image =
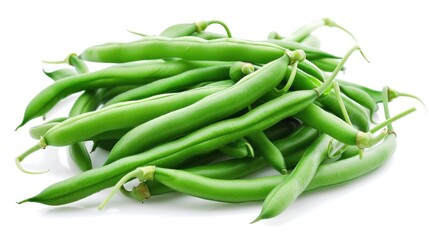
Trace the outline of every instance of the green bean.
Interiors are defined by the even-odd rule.
[[[81,96],[77,98],[69,113],[69,117],[71,117],[87,112],[95,110],[99,104],[99,98],[95,97],[97,96],[95,89],[90,91],[85,91]],[[73,161],[82,171],[86,171],[92,168],[92,162],[89,154],[87,150],[84,142],[72,143],[68,148],[68,151],[70,156]],[[74,67],[77,74],[82,74],[89,72],[87,65],[83,61],[78,58],[76,54],[71,54],[63,61]],[[62,72],[64,78],[75,76],[76,74],[68,73],[71,75],[67,75],[66,72]],[[58,78],[58,74],[56,74],[54,80],[63,80]]]
[[[343,85],[339,88],[341,88],[341,92],[343,93],[356,102],[362,106],[368,109],[370,112],[371,120],[373,115],[378,109],[378,106],[376,102],[371,98],[371,96],[361,89],[350,86],[345,86]]]
[[[231,65],[222,65],[218,66],[214,66],[205,68],[194,69],[166,78],[158,80],[130,90],[116,96],[106,103],[105,106],[108,106],[116,103],[128,101],[133,100],[138,100],[153,96],[159,94],[171,92],[179,91],[188,86],[199,83],[209,81],[223,80],[229,78],[229,72]]]
[[[306,52],[307,59],[312,61],[318,59],[326,59],[324,58],[331,59],[339,59],[339,57],[323,51],[319,49],[297,42],[285,40],[284,39],[280,40],[272,39],[268,39],[267,42],[272,43],[287,49],[294,50],[300,49]],[[336,64],[331,67],[336,68]]]
[[[125,128],[121,129],[118,129],[107,131],[104,132],[96,135],[90,138],[90,140],[96,141],[103,140],[118,140],[123,137],[126,133],[130,131],[133,128]]]
[[[256,222],[260,220],[275,217],[284,211],[290,204],[294,202],[299,195],[307,188],[314,176],[321,162],[328,157],[328,147],[332,139],[329,135],[323,134],[307,149],[304,155],[290,175],[281,183],[274,188],[267,196],[263,203],[261,212],[257,218],[252,223]]]
[[[380,91],[374,90],[370,88],[360,85],[346,81],[341,80],[337,80],[339,84],[341,87],[345,86],[349,86],[357,88],[365,92],[369,95],[370,95],[374,102],[375,101],[377,103],[381,103],[382,101],[382,92]]]
[[[251,134],[246,137],[250,142],[250,143],[254,148],[257,154],[259,154],[273,167],[278,171],[283,174],[287,174],[286,164],[282,154],[278,148],[269,140],[263,131],[259,131]]]
[[[356,126],[359,130],[364,131],[369,131],[369,117],[363,108],[347,97],[343,95],[343,100],[348,113],[354,126]],[[295,90],[301,90],[312,89],[317,87],[321,85],[321,82],[314,77],[298,69],[292,87]],[[328,110],[337,116],[343,118],[343,115],[334,92],[332,91],[327,91],[325,95],[324,93],[317,101],[324,105]],[[288,76],[289,71],[287,71],[286,76]]]
[[[57,80],[64,79],[64,78],[76,75],[78,75],[78,73],[73,69],[58,69],[60,70],[51,71],[53,72],[48,72],[44,70],[43,71],[45,74],[47,76],[53,80],[55,81]]]
[[[33,118],[43,115],[62,99],[71,94],[79,91],[99,88],[112,87],[120,85],[126,85],[141,84],[150,82],[156,79],[163,78],[174,75],[193,68],[210,66],[218,63],[186,62],[188,61],[170,61],[166,62],[160,61],[152,61],[140,63],[135,63],[118,65],[94,72],[72,76],[57,82],[49,86],[42,91],[35,97],[30,102],[26,109],[22,123],[18,127],[20,127]]]
[[[298,65],[299,69],[308,74],[314,77],[323,82],[325,80],[323,72],[316,66],[312,63],[309,61],[304,61]]]
[[[263,168],[267,166],[267,162],[260,157],[255,158],[245,159],[238,159],[228,160],[217,163],[202,165],[195,167],[184,169],[183,170],[191,173],[211,178],[220,179],[237,179],[246,176]],[[174,190],[160,183],[155,181],[145,182],[150,190],[150,195],[152,196],[159,195],[167,193],[174,191]],[[294,167],[304,154],[305,149],[295,151],[288,154],[288,158],[287,167]]]
[[[166,38],[160,37],[145,37],[142,39],[134,42],[126,43],[109,43],[88,48],[80,56],[82,59],[95,62],[108,62],[115,63],[128,62],[146,59],[151,59],[180,58],[188,60],[204,60],[227,61],[240,61],[256,63],[267,63],[284,55],[284,48],[268,43],[250,42],[242,40],[232,39],[218,39],[209,41],[195,37]]]
[[[166,94],[154,96],[146,99],[115,104],[99,110],[83,114],[66,120],[48,131],[41,140],[41,145],[60,146],[64,146],[75,142],[84,141],[90,139],[98,134],[117,129],[124,129],[134,127],[141,123],[157,117],[177,109],[182,108],[198,101],[209,95],[220,91],[227,88],[220,86],[218,87],[207,87],[179,93]]]
[[[216,39],[227,38],[227,36],[222,34],[214,33],[215,32],[202,31],[204,32],[194,33],[192,36],[200,38],[207,40],[212,40]]]
[[[222,90],[227,86],[220,86],[218,87],[208,87],[180,93],[160,95],[148,99],[132,102],[119,103],[103,109],[83,114],[66,120],[49,129],[44,136],[40,138],[39,143],[26,151],[16,158],[16,164],[20,170],[27,173],[31,173],[23,168],[20,163],[31,153],[48,146],[63,146],[82,141],[88,140],[93,136],[109,130],[118,129],[123,129],[129,127],[135,126],[143,121],[147,121],[165,113],[190,104],[206,96]],[[127,122],[122,118],[124,115],[127,116]],[[130,111],[134,114],[128,114]]]
[[[229,156],[236,158],[242,158],[247,157],[249,156],[253,158],[254,156],[254,152],[253,147],[246,139],[242,138],[241,138],[220,147],[219,150],[223,153]]]
[[[312,63],[322,70],[326,72],[332,72],[335,70],[335,66],[339,63],[339,60],[331,58],[319,58],[321,59],[316,59],[312,60]]]
[[[192,23],[176,24],[169,27],[163,31],[160,35],[160,36],[167,37],[176,37],[189,36],[195,33],[200,33],[204,31],[208,26],[214,24],[218,24],[222,26],[225,30],[228,36],[228,37],[232,37],[231,33],[227,25],[221,21],[217,20],[211,20],[207,21],[203,21]]]
[[[239,62],[235,62],[231,67],[229,72],[229,76],[232,80],[237,81],[243,78],[243,77],[252,73],[255,71],[254,65],[250,64],[251,63]]]
[[[292,132],[300,126],[301,124],[299,120],[292,118],[290,118],[283,121],[282,121],[275,125],[270,128],[269,128],[264,131],[267,136],[270,140],[277,140],[282,138],[286,136]]]
[[[289,175],[282,175],[265,177],[253,179],[226,180],[209,178],[184,171],[151,166],[140,167],[130,173],[119,182],[109,196],[98,208],[103,209],[112,195],[129,179],[136,177],[142,180],[155,180],[167,186],[176,191],[197,197],[212,200],[224,202],[240,202],[259,201],[264,200],[271,191],[282,182],[289,178]],[[357,156],[347,159],[327,164],[322,164],[317,170],[316,174],[304,191],[310,191],[318,188],[325,187],[342,183],[349,181],[366,174],[376,169],[382,165],[392,156],[396,148],[396,136],[393,134],[389,134],[382,143],[367,151],[361,159]]]
[[[272,40],[270,39],[280,40],[284,38],[285,37],[283,37],[278,33],[274,31],[270,32],[267,38],[267,39]]]
[[[133,129],[124,136],[112,150],[106,162],[108,164],[120,158],[141,152],[147,148],[177,137],[226,117],[239,111],[245,108],[276,86],[283,78],[286,72],[286,68],[290,61],[288,55],[284,55],[283,57],[270,63],[265,65],[253,73],[249,74],[232,87],[210,97],[205,98],[198,102],[185,108],[169,113],[147,122]],[[240,98],[240,102],[235,100]]]
[[[101,140],[103,141],[98,141],[98,147],[102,149],[107,151],[111,151],[111,150],[113,147],[117,142],[117,140]]]
[[[34,139],[38,140],[44,135],[45,135],[48,130],[55,126],[59,123],[67,119],[67,117],[59,117],[61,118],[56,118],[46,122],[40,125],[30,128],[29,132],[31,137]]]
[[[284,38],[286,40],[292,41],[299,42],[303,41],[306,38],[313,32],[319,28],[323,26],[334,27],[339,29],[345,32],[350,36],[357,42],[356,38],[354,37],[352,33],[332,20],[328,18],[323,18],[303,26],[298,29],[290,35]]]
[[[86,171],[92,168],[92,162],[89,154],[84,142],[77,142],[70,145],[68,149],[69,154],[71,158],[74,162],[82,171]],[[96,95],[95,91],[85,91],[75,102],[70,111],[69,117],[73,117],[83,113],[88,112],[95,110],[98,106],[98,101],[94,101],[95,95]]]
[[[332,114],[323,110],[319,107],[313,104],[311,104],[302,111],[296,114],[295,116],[302,121],[307,125],[317,129],[322,132],[326,133],[343,143],[349,145],[356,145],[360,148],[364,148],[364,146],[360,146],[361,142],[361,131],[355,129],[349,125],[339,118]],[[368,145],[373,145],[381,139],[378,138],[373,138],[374,143],[370,143]],[[384,138],[383,134],[379,136]],[[368,143],[364,143],[364,145],[368,144]]]
[[[339,80],[338,83],[339,81],[340,86],[347,86],[356,88],[361,90],[368,94],[373,100],[373,101],[377,103],[381,103],[383,101],[382,96],[382,91],[377,91],[361,85],[354,83]],[[426,107],[423,101],[418,97],[414,95],[400,92],[391,88],[388,88],[388,100],[389,102],[399,97],[407,97],[415,99],[421,103],[422,105]]]
[[[315,36],[313,35],[309,35],[301,41],[302,44],[310,46],[314,48],[315,48],[319,49],[321,45],[321,44],[320,40]]]

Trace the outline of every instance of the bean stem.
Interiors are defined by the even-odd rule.
[[[151,180],[153,179],[153,175],[155,171],[155,167],[153,166],[148,166],[146,167],[140,167],[130,172],[120,179],[117,184],[113,187],[113,189],[108,196],[98,207],[99,210],[102,211],[108,203],[118,190],[120,190],[123,185],[131,179],[136,178],[137,178],[141,181]]]
[[[30,174],[42,174],[47,172],[50,170],[47,170],[39,172],[35,172],[27,170],[26,169],[22,167],[21,162],[29,155],[43,148],[42,147],[40,144],[39,144],[37,144],[27,150],[16,158],[15,161],[16,165],[18,168],[20,170],[25,173]]]
[[[352,124],[346,108],[341,95],[341,91],[340,89],[337,81],[334,81],[333,84],[334,91],[336,95],[338,103],[343,114],[345,120],[351,127],[352,125]]]

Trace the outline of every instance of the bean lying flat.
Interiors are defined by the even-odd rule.
[[[226,87],[219,86],[217,87],[205,87],[185,92],[168,94],[157,96],[152,98],[135,101],[120,103],[95,111],[83,114],[66,120],[47,131],[41,140],[41,145],[60,146],[65,146],[76,142],[88,140],[92,137],[105,132],[118,129],[124,129],[134,127],[144,122],[172,111],[178,109],[182,108],[198,101],[209,95],[220,91],[226,89]]]
[[[147,83],[156,79],[168,77],[194,68],[210,66],[217,63],[187,62],[189,61],[151,61],[147,62],[118,65],[91,73],[82,74],[65,78],[52,84],[43,90],[31,100],[26,109],[22,123],[17,127],[19,128],[32,119],[43,115],[62,99],[73,93],[85,90],[100,88],[112,87],[122,85],[130,85]]]
[[[227,65],[223,65],[204,68],[195,69],[187,71],[183,73],[172,76],[168,78],[158,80],[133,89],[118,95],[110,100],[105,104],[106,106],[121,102],[133,100],[137,100],[153,96],[159,94],[171,92],[175,92],[181,90],[190,85],[205,82],[229,79],[229,72],[231,65],[229,64]]]

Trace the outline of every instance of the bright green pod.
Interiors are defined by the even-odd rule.
[[[175,24],[167,28],[161,32],[159,36],[167,37],[172,38],[185,36],[189,36],[194,34],[204,32],[205,29],[209,26],[213,24],[218,24],[222,26],[225,30],[228,36],[228,37],[232,37],[229,29],[227,25],[224,23],[218,20],[211,20],[207,21],[203,21],[192,23]]]
[[[88,140],[97,135],[111,130],[132,128],[142,123],[167,113],[187,106],[209,95],[220,91],[226,89],[226,87],[219,86],[217,87],[207,87],[184,92],[160,95],[141,100],[120,103],[95,111],[90,112],[74,117],[68,119],[64,121],[52,128],[45,134],[41,140],[41,144],[48,146],[65,146],[77,142]]]
[[[155,81],[130,90],[120,94],[116,96],[107,102],[104,106],[108,106],[116,103],[134,100],[138,100],[153,96],[159,94],[175,92],[182,90],[190,85],[197,84],[202,82],[215,81],[223,80],[229,78],[230,64],[208,67],[204,68],[192,69],[182,73],[166,78]]]
[[[18,127],[19,128],[32,119],[43,115],[64,98],[74,93],[84,90],[88,90],[102,88],[108,88],[118,86],[127,85],[144,84],[158,79],[167,77],[178,74],[187,70],[202,67],[217,65],[218,63],[208,62],[192,62],[179,60],[166,62],[157,60],[159,61],[150,61],[117,65],[97,71],[68,77],[52,84],[43,90],[31,100],[26,109],[22,122]]]

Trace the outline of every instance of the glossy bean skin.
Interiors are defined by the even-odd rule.
[[[335,66],[339,63],[339,60],[338,59],[330,58],[320,58],[318,59],[312,60],[312,63],[316,65],[317,67],[326,72],[332,72],[335,70]]]
[[[97,103],[102,104],[113,97],[117,95],[135,87],[136,86],[120,86],[112,88],[107,89],[105,88],[97,91],[94,98],[91,100],[95,103],[89,103],[89,105],[93,105]],[[38,140],[45,135],[48,130],[67,119],[67,117],[63,117],[59,118],[53,119],[42,124],[34,127],[30,128],[30,136],[34,139]],[[114,130],[113,133],[105,132],[107,133],[102,133],[100,138],[95,137],[90,140],[98,140],[103,139],[101,140],[112,139],[118,139],[124,135],[130,129],[120,131]],[[103,136],[106,135],[106,137]]]
[[[138,63],[134,63],[118,65],[94,72],[67,77],[50,85],[33,98],[27,106],[21,126],[30,120],[46,113],[56,104],[64,98],[72,94],[83,90],[87,90],[99,88],[107,88],[122,85],[130,85],[147,83],[157,79],[172,76],[187,70],[195,68],[209,66],[214,63],[201,63],[182,61],[153,61]]]
[[[317,48],[314,48],[310,46],[297,42],[285,40],[270,39],[265,41],[272,43],[287,49],[294,50],[300,49],[304,51],[306,51],[305,52],[307,56],[306,58],[311,61],[318,59],[325,59],[323,58],[332,59],[339,59],[339,57],[323,51]],[[332,68],[335,69],[336,65],[333,65]]]
[[[369,94],[362,90],[361,89],[350,86],[346,86],[342,85],[344,86],[340,86],[341,92],[343,93],[356,102],[370,111],[371,117],[378,109],[377,101],[376,103]]]
[[[169,77],[152,82],[130,90],[116,96],[107,102],[104,106],[108,106],[116,103],[134,100],[138,100],[142,99],[159,94],[179,91],[190,85],[197,84],[203,82],[222,80],[229,78],[229,70],[231,65],[223,65],[204,68],[194,69]]]
[[[376,103],[380,103],[383,101],[382,97],[382,93],[381,91],[377,91],[361,85],[345,81],[339,80],[338,81],[339,85],[342,86],[349,86],[357,88],[367,93]]]
[[[88,140],[95,136],[112,130],[132,128],[144,122],[175,110],[182,108],[198,101],[209,95],[226,89],[227,87],[219,86],[217,87],[208,87],[177,93],[155,96],[151,99],[146,99],[135,101],[120,103],[95,111],[83,114],[66,120],[52,128],[44,135],[42,139],[47,145],[54,146],[65,146],[76,142]]]
[[[236,202],[234,203],[253,201],[259,201],[264,200],[273,189],[284,181],[288,179],[289,175],[282,175],[265,177],[254,179],[226,180],[209,178],[181,170],[163,169],[160,172],[158,167],[156,167],[153,179],[163,184],[176,191],[205,199],[224,202]],[[320,165],[310,183],[304,191],[308,191],[343,183],[355,179],[376,169],[385,163],[393,154],[396,148],[396,135],[390,134],[382,143],[364,153],[363,157],[356,156],[340,161]]]
[[[92,169],[92,161],[84,142],[77,142],[70,145],[68,149],[69,154],[74,163],[83,171],[88,171],[86,170]],[[97,91],[85,91],[75,102],[70,111],[69,117],[79,116],[77,115],[95,110],[99,106],[99,101],[94,100]]]
[[[328,157],[328,147],[332,139],[329,135],[323,134],[306,150],[304,155],[293,170],[286,180],[285,180],[273,189],[264,200],[261,212],[255,220],[256,221],[263,219],[271,218],[276,216],[283,212],[287,207],[295,201],[298,197],[308,186],[316,173],[317,170],[322,161]]]
[[[38,140],[44,135],[45,135],[48,130],[55,126],[59,123],[67,119],[67,117],[63,117],[59,118],[53,119],[42,124],[34,127],[30,128],[29,133],[32,138]]]
[[[205,40],[200,38],[194,37],[166,38],[162,37],[145,37],[142,39],[134,42],[124,43],[111,43],[90,47],[80,54],[80,58],[88,61],[114,63],[121,63],[149,59],[181,58],[188,60],[203,60],[226,61],[239,61],[255,63],[268,63],[283,56],[285,49],[274,44],[255,42],[233,39],[227,39]]]
[[[129,172],[140,166],[150,165],[148,164],[164,167],[175,167],[190,157],[210,152],[229,142],[254,132],[263,130],[273,125],[283,119],[299,112],[317,98],[318,94],[313,90],[291,92],[258,107],[240,117],[233,119],[224,120],[202,128],[186,136],[155,147],[136,155],[129,156],[105,166],[87,171],[81,174],[50,186],[34,197],[28,199],[25,201],[37,202],[49,205],[61,205],[76,201],[113,185]]]
[[[118,140],[123,137],[126,133],[130,131],[133,128],[126,128],[124,129],[119,129],[107,131],[96,135],[90,138],[90,140],[96,141],[109,140]]]
[[[257,71],[246,76],[233,86],[215,95],[205,98],[198,102],[188,107],[166,114],[133,129],[124,136],[112,150],[106,162],[108,164],[123,157],[142,152],[149,147],[170,140],[194,130],[219,120],[237,112],[245,108],[276,86],[281,82],[285,74],[287,65],[289,64],[289,57],[285,55],[281,58],[266,65]]]
[[[246,137],[247,138],[257,154],[261,155],[271,166],[279,172],[283,174],[287,173],[286,165],[285,160],[281,152],[268,138],[263,131],[259,131],[251,134]]]
[[[304,61],[298,64],[298,68],[304,72],[314,77],[323,82],[325,78],[324,79],[324,74],[319,68],[309,61]]]
[[[339,58],[332,55],[310,47],[298,43],[290,42],[282,42],[282,46],[277,45],[269,42],[255,42],[233,39],[225,39],[206,40],[194,37],[183,37],[174,39],[158,37],[145,37],[141,40],[128,43],[111,43],[95,46],[87,49],[79,56],[87,61],[101,62],[119,63],[142,60],[165,58],[172,58],[176,57],[188,60],[204,60],[227,61],[241,61],[255,63],[268,63],[282,56],[285,49],[300,49],[304,50],[310,59],[332,57],[330,58]],[[276,42],[282,40],[272,40]],[[336,65],[330,67],[336,68]]]
[[[317,129],[322,132],[326,133],[341,142],[348,145],[355,145],[357,137],[358,131],[349,125],[341,119],[317,106],[312,104],[306,108],[294,116],[304,122],[304,124]]]
[[[354,126],[356,126],[359,130],[364,131],[368,131],[370,122],[369,117],[363,108],[347,97],[343,95],[343,100],[348,113]],[[321,85],[320,81],[311,75],[307,74],[300,70],[298,70],[293,83],[291,87],[295,90],[313,89]],[[330,112],[334,113],[337,117],[343,118],[343,115],[334,92],[330,91],[320,97],[317,101],[323,104]],[[287,75],[291,72],[287,71],[286,75]]]
[[[275,146],[281,151],[283,155],[286,159],[286,168],[292,168],[296,165],[300,158],[303,154],[303,150],[312,142],[316,139],[319,134],[317,130],[305,126],[301,126],[288,134],[281,136],[283,137],[274,141]],[[219,162],[233,159],[229,156],[227,156],[219,151],[215,151],[202,156],[201,155],[192,157],[188,159],[182,164],[177,167],[180,168],[187,168],[195,166],[202,165],[215,161],[215,162]],[[258,157],[257,153],[255,157]]]

